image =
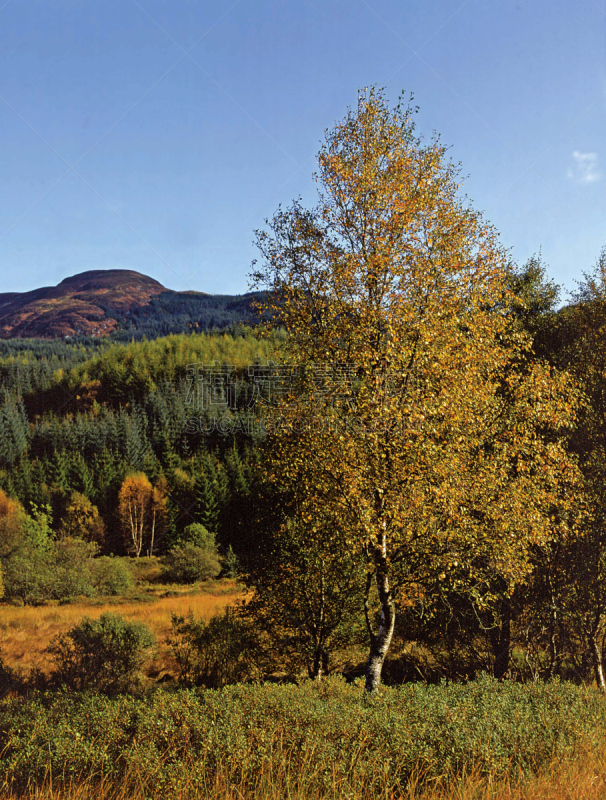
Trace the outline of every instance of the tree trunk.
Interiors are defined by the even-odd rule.
[[[329,654],[321,647],[315,650],[312,664],[309,670],[309,677],[314,680],[321,681],[322,677],[327,674],[328,670]]]
[[[151,537],[149,555],[150,557],[153,556],[153,552],[155,532],[156,510],[154,507],[152,516]]]
[[[559,657],[557,644],[558,614],[558,599],[554,590],[551,575],[549,575],[549,584],[551,604],[550,607],[550,629],[549,650],[550,658],[549,673],[550,679],[554,677],[556,673]]]
[[[589,642],[591,650],[593,662],[595,679],[598,687],[602,692],[606,692],[606,679],[604,669],[602,644],[601,640],[600,621],[598,620],[589,637]]]
[[[365,691],[371,694],[376,693],[380,685],[383,664],[392,639],[395,623],[395,609],[389,583],[387,562],[385,552],[385,541],[384,536],[382,544],[374,553],[376,586],[378,591],[381,612],[379,628],[377,634],[373,632],[368,609],[368,596],[373,575],[368,575],[365,608],[366,621],[370,637],[370,652],[366,667]]]
[[[491,641],[494,658],[494,675],[498,680],[502,680],[508,672],[509,666],[511,635],[511,601],[508,594],[504,594],[501,603],[501,625],[491,633]]]

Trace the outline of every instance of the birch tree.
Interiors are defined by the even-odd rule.
[[[459,196],[458,168],[449,161],[438,137],[425,144],[415,135],[414,110],[402,104],[391,110],[381,90],[362,92],[356,107],[328,132],[318,157],[319,203],[309,210],[299,202],[278,211],[256,239],[263,259],[253,275],[257,287],[270,290],[265,307],[269,328],[286,328],[285,357],[293,369],[291,387],[268,413],[266,479],[297,494],[302,530],[328,515],[340,528],[340,541],[364,566],[365,616],[369,639],[365,689],[376,692],[394,631],[397,597],[422,590],[423,580],[458,570],[469,586],[498,575],[499,592],[506,593],[529,573],[529,545],[547,542],[553,534],[550,513],[562,471],[572,469],[558,435],[573,419],[568,378],[529,358],[530,340],[510,323],[513,299],[506,280],[507,257],[493,228]]]

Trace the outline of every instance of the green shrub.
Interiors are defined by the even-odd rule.
[[[136,690],[140,685],[140,671],[148,651],[155,643],[155,636],[144,624],[127,620],[118,614],[105,613],[97,620],[86,618],[66,633],[55,638],[48,649],[54,660],[56,668],[53,677],[56,682],[77,690],[92,689],[111,695]]]
[[[92,582],[97,592],[103,595],[121,595],[126,593],[134,584],[134,578],[131,571],[124,561],[118,558],[103,556],[93,560],[91,566]]]
[[[25,604],[36,604],[52,598],[54,591],[54,561],[52,552],[35,547],[28,542],[24,542],[4,560],[3,568],[5,592],[6,599],[19,599]]]
[[[255,637],[249,622],[243,619],[234,609],[227,607],[222,613],[214,615],[207,624],[202,620],[196,620],[191,611],[186,617],[172,614],[172,630],[167,642],[179,668],[179,683],[186,686],[204,686],[208,688],[219,688],[257,675],[254,660],[256,645]]]
[[[209,796],[209,787],[224,785],[242,797],[376,798],[409,796],[408,782],[412,775],[429,790],[438,779],[443,786],[464,772],[496,777],[509,774],[512,780],[581,754],[584,748],[603,747],[606,718],[606,703],[598,691],[561,683],[520,685],[484,678],[466,685],[410,685],[383,689],[377,698],[366,698],[361,689],[334,677],[319,683],[308,681],[299,686],[239,685],[216,691],[157,692],[143,699],[126,696],[114,698],[56,692],[0,702],[0,795],[8,794],[4,786],[25,791],[41,784],[52,775],[54,792],[70,782],[99,781],[122,798],[133,795],[155,798]]]
[[[165,567],[165,576],[168,581],[176,583],[192,583],[217,577],[221,571],[221,567],[218,557],[215,552],[204,549],[191,544],[185,544],[184,546],[176,547],[167,554],[164,559]]]
[[[192,523],[186,526],[177,543],[178,546],[183,546],[186,544],[192,544],[205,550],[215,552],[216,548],[215,534],[208,531],[206,527],[200,523]]]
[[[92,560],[99,547],[94,543],[72,538],[64,538],[55,544],[52,551],[53,571],[53,577],[49,592],[50,596],[55,599],[73,598],[81,595],[90,596],[94,594],[91,571]]]
[[[18,598],[25,604],[37,604],[53,599],[69,599],[80,595],[91,596],[94,592],[90,570],[92,558],[98,548],[95,544],[76,539],[66,538],[58,542],[50,541],[43,546],[26,539],[8,556],[4,559],[3,570],[4,574],[5,594],[8,599]]]

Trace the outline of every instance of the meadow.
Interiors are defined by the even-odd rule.
[[[136,585],[123,596],[111,597],[78,598],[70,603],[51,601],[41,606],[22,606],[5,603],[0,605],[0,640],[2,644],[2,658],[7,666],[28,672],[34,668],[47,674],[51,665],[47,649],[52,640],[70,629],[85,617],[96,619],[106,612],[118,613],[127,619],[144,623],[155,634],[158,644],[153,656],[146,666],[146,674],[152,678],[174,670],[174,663],[166,646],[166,638],[170,631],[172,615],[185,616],[190,612],[198,619],[206,621],[243,595],[235,580],[225,579],[200,583],[190,586],[167,584],[159,582],[161,570],[159,558],[126,559],[135,575]]]
[[[174,614],[207,621],[245,594],[236,580],[222,579],[187,586],[162,583],[161,558],[125,559],[136,576],[136,584],[122,596],[78,598],[70,603],[52,602],[38,606],[1,605],[0,630],[5,665],[26,672],[35,668],[48,676],[51,668],[47,646],[85,617],[97,618],[109,610],[146,625],[155,633],[158,644],[144,667],[147,679],[143,693],[113,697],[54,689],[4,697],[0,704],[0,796],[9,800],[153,800],[168,797],[180,800],[282,799],[305,800],[370,799],[445,800],[565,800],[596,800],[606,789],[606,701],[598,690],[563,682],[539,683],[500,682],[485,675],[466,684],[445,682],[432,686],[421,682],[383,688],[376,699],[365,697],[360,679],[348,683],[338,674],[316,683],[300,675],[296,684],[258,683],[228,686],[221,690],[176,688],[177,667],[166,641]]]

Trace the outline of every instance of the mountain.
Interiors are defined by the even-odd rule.
[[[0,338],[58,338],[85,335],[89,336],[128,335],[155,337],[166,334],[225,327],[242,322],[253,322],[255,315],[251,305],[260,293],[253,293],[236,296],[171,291],[152,278],[131,270],[112,269],[87,271],[65,279],[56,286],[37,289],[23,293],[0,293]]]

